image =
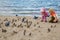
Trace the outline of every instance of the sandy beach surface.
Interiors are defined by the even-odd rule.
[[[60,40],[60,22],[56,23],[42,22],[41,23],[41,18],[39,17],[36,19],[33,18],[35,17],[27,16],[0,16],[0,40]],[[59,20],[60,20],[60,19],[59,18]]]

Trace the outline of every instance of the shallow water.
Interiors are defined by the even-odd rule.
[[[41,7],[45,7],[47,10],[52,7],[52,9],[53,7],[59,16],[60,16],[60,0],[0,0],[0,15],[12,15],[12,16],[16,14],[21,15],[19,16],[24,15],[22,16],[26,15],[30,16],[28,15],[32,15],[34,14],[32,13],[36,13],[33,15],[38,15],[40,14],[40,9]],[[30,13],[28,14],[27,14],[25,13]],[[22,13],[24,14],[19,14]],[[29,14],[31,13],[33,14]],[[39,13],[39,14],[38,14],[38,13]]]

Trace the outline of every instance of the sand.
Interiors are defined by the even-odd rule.
[[[41,18],[40,17],[36,19],[32,18],[34,17],[28,16],[0,16],[0,40],[60,40],[60,22],[56,23],[42,22],[41,23]],[[59,20],[60,20],[60,19],[59,18]]]

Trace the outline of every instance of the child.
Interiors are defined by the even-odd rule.
[[[45,8],[42,8],[41,10],[42,20],[40,21],[44,22],[42,21],[47,22],[47,18],[46,18],[48,15],[48,13],[47,13]]]
[[[51,7],[49,10],[50,16],[51,18],[49,22],[53,23],[57,23],[58,21],[57,15],[53,9]]]

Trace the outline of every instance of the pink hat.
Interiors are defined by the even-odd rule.
[[[45,8],[40,8],[42,9],[39,11],[44,12],[47,10]]]

